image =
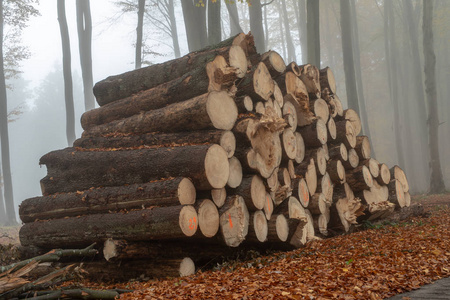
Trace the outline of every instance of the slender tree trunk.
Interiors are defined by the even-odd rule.
[[[306,6],[306,0],[298,0],[298,3],[297,1],[293,1],[295,6],[296,5],[297,5],[296,10],[296,15],[298,27],[300,44],[301,46],[302,60],[302,64],[306,64],[307,62],[307,27]]]
[[[175,57],[178,58],[180,57],[180,49],[178,36],[178,32],[174,8],[174,4],[173,0],[168,0],[168,7],[167,7],[170,24],[171,35],[173,43],[174,53]]]
[[[7,221],[5,208],[4,204],[3,187],[2,173],[1,168],[1,161],[0,164],[0,226],[2,226],[6,224],[6,219]]]
[[[225,1],[226,6],[228,11],[230,22],[231,36],[234,36],[242,32],[244,32],[243,31],[239,23],[239,16],[237,8],[237,3],[232,3],[228,1]]]
[[[68,145],[71,146],[76,137],[75,132],[74,100],[73,99],[73,89],[71,69],[71,61],[70,42],[69,35],[66,18],[65,9],[65,0],[58,0],[57,2],[58,22],[59,20],[61,38],[62,42],[63,62],[64,88],[65,95],[66,117],[66,133]]]
[[[95,108],[95,99],[93,93],[93,85],[92,62],[91,48],[92,34],[92,24],[90,8],[90,4],[89,0],[77,0],[76,4],[77,20],[77,25],[79,45],[80,60],[81,64],[83,84],[85,106],[85,110],[87,111]]]
[[[258,52],[261,53],[265,52],[265,43],[263,25],[261,0],[251,0],[251,6],[249,6],[250,22],[250,29],[255,39],[256,47]]]
[[[285,0],[282,0],[281,3],[284,18],[284,25],[286,38],[287,50],[288,54],[287,58],[289,62],[297,60],[296,59],[295,47],[292,39],[290,27],[289,23],[289,19]]]
[[[325,18],[325,29],[326,35],[325,39],[328,55],[328,60],[329,66],[333,69],[335,69],[335,61],[334,56],[335,52],[333,49],[333,43],[334,37],[331,31],[330,24],[330,17],[328,16],[328,12],[327,10],[327,15]],[[330,5],[328,5],[328,10],[330,10]],[[333,9],[332,6],[331,9]]]
[[[440,161],[438,132],[439,126],[438,109],[436,83],[436,60],[433,41],[433,1],[427,1],[423,0],[423,38],[424,60],[425,81],[426,93],[429,108],[428,127],[429,136],[430,158],[431,176],[429,192],[431,194],[441,193],[445,191],[445,184],[444,184]]]
[[[136,29],[137,37],[136,41],[135,56],[135,69],[137,69],[141,68],[142,64],[142,58],[143,36],[143,23],[145,8],[145,0],[139,0],[138,5],[138,23]]]
[[[199,5],[197,8],[196,4],[198,4],[199,0],[195,0],[195,4],[192,0],[181,0],[187,38],[188,42],[189,51],[192,52],[204,48],[207,44],[206,16],[206,8]]]
[[[3,1],[0,1],[0,136],[1,156],[4,190],[4,198],[7,220],[6,224],[11,225],[17,224],[15,212],[15,208],[13,194],[12,178],[11,174],[10,159],[9,139],[7,111],[7,97],[4,64],[3,42],[4,38],[4,30],[3,7]],[[3,201],[0,201],[0,205],[3,205]]]
[[[287,57],[287,49],[285,40],[285,36],[283,30],[283,18],[281,9],[279,1],[276,2],[278,12],[279,20],[278,24],[280,32],[279,31],[281,41],[282,53],[283,58],[286,59]],[[268,36],[267,39],[268,41]]]
[[[208,36],[206,18],[206,5],[201,6],[203,5],[201,4],[207,2],[206,0],[194,0],[194,11],[196,27],[195,29],[199,32],[200,43],[200,47],[203,48],[207,46],[208,44]]]
[[[319,8],[319,0],[307,0],[307,52],[308,62],[314,65],[320,69],[320,31]]]
[[[264,24],[265,40],[265,45],[268,45],[269,43],[269,33],[268,35],[269,30],[267,14],[267,5],[266,5],[263,7],[264,11]]]
[[[344,67],[346,88],[347,95],[348,107],[356,111],[360,116],[360,110],[357,91],[355,71],[353,49],[353,43],[351,17],[350,15],[351,13],[349,0],[340,0],[340,9],[341,35]]]
[[[211,0],[208,3],[208,44],[210,45],[219,43],[222,39],[221,32],[221,1],[212,2]]]

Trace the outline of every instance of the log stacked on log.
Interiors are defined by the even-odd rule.
[[[271,51],[261,55],[256,53],[252,35],[239,34],[217,45],[187,55],[181,58],[108,78],[96,84],[94,90],[99,107],[84,114],[81,121],[84,132],[72,147],[47,153],[39,162],[46,165],[48,173],[41,181],[43,196],[25,200],[20,207],[20,217],[25,224],[19,233],[22,244],[46,249],[67,246],[83,246],[96,242],[103,246],[104,260],[87,267],[93,272],[102,269],[101,264],[116,264],[123,261],[150,276],[163,274],[159,271],[145,272],[146,267],[157,268],[163,264],[171,266],[168,275],[193,273],[195,263],[206,261],[230,252],[230,248],[295,248],[318,236],[330,236],[330,232],[346,231],[363,220],[372,220],[388,215],[395,208],[409,206],[409,186],[403,171],[397,166],[390,169],[371,157],[369,137],[361,136],[361,121],[353,109],[344,110],[337,94],[333,72],[328,68],[321,70],[310,64],[299,66],[293,61],[287,66],[278,53]]]

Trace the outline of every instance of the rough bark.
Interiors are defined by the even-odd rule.
[[[355,149],[360,159],[361,160],[365,160],[370,159],[371,155],[371,150],[369,138],[366,136],[357,136],[356,139]]]
[[[366,166],[362,165],[352,170],[347,171],[346,174],[346,181],[353,191],[357,192],[366,189],[370,189],[373,185],[373,179],[371,174],[369,170]]]
[[[319,119],[315,119],[312,124],[299,128],[298,130],[302,136],[306,147],[320,147],[327,142],[328,134],[326,123]]]
[[[257,175],[248,176],[243,178],[241,184],[235,189],[230,192],[230,194],[240,195],[243,199],[249,211],[254,211],[263,209],[266,199],[266,193],[264,183],[261,177]]]
[[[334,75],[332,71],[328,66],[320,70],[319,78],[321,90],[328,89],[332,96],[336,93],[336,81]]]
[[[235,195],[227,198],[226,202],[223,207],[219,209],[220,217],[220,230],[224,241],[227,246],[232,247],[237,247],[244,241],[246,236],[247,236],[249,223],[249,213],[243,198],[237,195]]]

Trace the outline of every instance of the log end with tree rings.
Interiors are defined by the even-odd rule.
[[[316,154],[315,161],[317,165],[317,170],[320,175],[325,175],[326,171],[327,163],[325,152],[325,150],[321,147],[320,146],[317,150]]]
[[[328,144],[326,144],[322,145],[322,146],[324,153],[326,161],[330,160],[329,152],[328,148]]]
[[[286,65],[281,55],[274,51],[270,50],[261,56],[261,60],[264,62],[268,69],[272,77],[275,77],[285,72],[286,68]]]
[[[409,192],[407,192],[404,194],[405,202],[405,207],[410,207],[411,203],[411,196]]]
[[[348,148],[354,148],[356,145],[356,139],[357,133],[356,135],[356,130],[352,124],[351,122],[347,121],[345,123],[345,137],[344,142]]]
[[[263,211],[259,210],[253,214],[253,217],[251,221],[252,223],[253,221],[253,229],[257,239],[260,242],[264,242],[267,240],[268,230],[268,226],[266,217]]]
[[[318,118],[316,126],[317,134],[317,138],[320,142],[322,145],[327,143],[328,137],[328,130],[325,122],[319,119]]]
[[[222,148],[227,152],[228,159],[229,158],[233,157],[236,147],[236,140],[235,136],[232,131],[226,130],[228,131],[224,131],[220,139],[219,145],[223,147]]]
[[[362,169],[364,180],[364,181],[369,188],[371,188],[373,185],[373,178],[371,173],[368,167],[364,166],[363,165]]]
[[[312,109],[316,117],[320,119],[325,122],[327,122],[329,118],[329,110],[328,105],[325,101],[325,100],[319,98],[311,102],[313,103],[312,108]]]
[[[274,89],[273,98],[275,103],[278,103],[280,108],[283,108],[284,104],[284,98],[281,90],[277,83],[274,80]]]
[[[289,235],[289,228],[287,220],[285,216],[281,214],[277,215],[275,224],[276,228],[276,233],[279,240],[283,242],[287,241],[287,239]]]
[[[335,108],[338,116],[344,116],[344,112],[341,100],[339,98],[337,95],[334,95],[333,97],[335,104]]]
[[[330,200],[331,201],[333,193],[333,185],[332,185],[330,177],[328,173],[325,173],[324,177],[323,175],[321,181],[320,189],[322,193],[326,198],[326,200]]]
[[[209,238],[215,236],[219,229],[219,215],[218,210],[215,204],[211,200],[207,199],[203,199],[198,201],[197,207],[198,207],[197,211],[198,217],[198,225],[203,236]]]
[[[231,157],[229,160],[229,179],[228,177],[227,185],[232,188],[236,188],[237,187],[241,184],[242,180],[243,174],[242,166],[239,160],[235,157]]]
[[[181,261],[179,271],[180,277],[189,276],[195,274],[195,264],[191,258],[187,257],[186,257]]]
[[[320,70],[320,84],[323,91],[324,88],[328,88],[332,94],[336,94],[336,83],[334,75],[331,69],[332,68],[326,67]]]
[[[246,111],[250,112],[253,111],[254,107],[253,101],[252,101],[251,97],[246,95],[245,97],[244,95],[244,98],[243,103],[246,110]]]
[[[309,193],[308,186],[305,179],[303,178],[302,177],[299,181],[298,186],[298,198],[301,205],[306,208],[308,207],[310,201],[310,197]]]
[[[380,163],[380,173],[378,178],[377,176],[377,179],[378,183],[382,185],[388,185],[391,179],[391,174],[389,168],[386,164],[382,163],[381,165]]]
[[[206,72],[209,78],[208,91],[221,91],[227,83],[229,84],[235,81],[236,77],[237,77],[236,70],[230,70],[226,61],[224,57],[218,54],[214,59],[214,60],[206,64]],[[191,78],[187,78],[186,80],[191,80]]]
[[[179,183],[177,192],[179,201],[181,205],[195,204],[196,194],[196,190],[192,182],[189,178],[183,178]]]
[[[263,210],[265,214],[267,220],[270,220],[274,209],[274,205],[273,200],[270,194],[271,193],[266,192],[265,201]]]
[[[391,179],[395,178],[396,179],[402,184],[403,190],[405,193],[409,191],[409,185],[405,174],[403,170],[397,165],[396,165],[390,169]]]
[[[341,156],[341,160],[344,161],[348,161],[348,151],[344,143],[340,143],[339,149]]]
[[[179,224],[180,228],[184,234],[188,237],[192,236],[197,232],[198,224],[198,216],[196,211],[194,207],[189,205],[187,205],[182,208],[179,214]]]
[[[221,146],[214,144],[207,151],[204,162],[205,168],[205,172],[208,182],[212,187],[217,189],[222,188],[226,185],[229,178],[229,163],[227,154],[225,150]]]
[[[305,179],[307,184],[310,195],[312,195],[316,192],[317,186],[317,173],[314,161],[314,159],[311,159],[306,171],[305,175]]]
[[[294,61],[290,63],[289,63],[286,68],[286,71],[289,71],[293,73],[297,76],[300,76],[301,74],[300,68],[299,68],[298,64]]]
[[[247,71],[248,65],[247,57],[242,47],[238,46],[232,46],[230,47],[229,58],[229,65],[232,67],[236,68],[236,74],[238,78],[243,78],[245,75]]]
[[[213,126],[218,129],[227,130],[231,130],[236,122],[238,115],[238,110],[233,98],[229,96],[226,91],[222,91],[218,92],[213,92],[209,93],[206,105],[206,109],[209,117]]]
[[[362,127],[361,121],[357,112],[352,109],[347,109],[344,111],[344,115],[345,119],[349,121],[352,125],[354,129],[354,133],[355,137],[361,133]]]
[[[235,195],[227,198],[226,202],[220,211],[220,229],[226,245],[230,247],[237,247],[244,241],[246,236],[248,232],[249,218],[249,213],[245,204],[244,200],[241,196]]]
[[[361,160],[365,160],[370,158],[371,156],[371,151],[369,138],[366,136],[357,136],[356,138],[356,142],[355,149],[357,152]]]
[[[223,188],[213,189],[211,191],[211,197],[213,201],[218,208],[222,207],[225,202],[227,195],[226,189],[224,186]]]
[[[254,90],[260,97],[266,101],[268,101],[273,94],[274,92],[274,82],[267,68],[264,63],[260,62],[257,67],[257,68],[254,73],[253,78],[253,84]]]
[[[389,192],[389,201],[395,204],[397,207],[402,208],[406,206],[405,192],[403,190],[403,186],[401,182],[397,179],[393,178],[390,182],[388,186]]]
[[[299,105],[292,95],[288,94],[283,97],[283,102],[282,111],[283,115],[290,115],[294,118],[292,126],[293,129],[296,130],[298,125],[298,119],[297,108],[295,107],[299,107]]]
[[[270,191],[274,191],[273,192],[277,190],[279,186],[278,173],[279,167],[276,167],[274,171],[266,180],[267,185]]]
[[[287,158],[288,159],[295,159],[297,155],[297,145],[296,136],[294,130],[291,128],[286,128],[282,133],[282,138],[283,152]]]
[[[336,167],[337,174],[337,178],[340,184],[341,183],[345,182],[345,169],[340,160],[337,160]]]
[[[259,210],[264,208],[264,206],[266,199],[266,192],[264,183],[261,177],[257,175],[252,176],[251,187],[251,194],[252,202],[255,207],[255,208]]]
[[[328,133],[328,140],[333,141],[331,140],[335,140],[337,135],[337,131],[335,122],[333,118],[330,118],[327,123]]]
[[[367,164],[365,165],[369,168],[371,175],[372,173],[373,178],[377,178],[379,175],[380,170],[379,166],[379,162],[372,158],[371,158],[367,160]]]
[[[359,157],[355,149],[352,148],[348,150],[348,162],[351,168],[356,168],[359,164]]]
[[[300,163],[304,160],[305,154],[305,146],[304,141],[302,136],[299,132],[295,132],[295,136],[297,145],[297,150],[296,155],[294,159],[296,163]]]

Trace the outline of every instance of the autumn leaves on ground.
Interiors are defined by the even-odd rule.
[[[420,286],[430,282],[450,275],[450,194],[416,198],[416,202],[420,202],[428,213],[428,217],[417,217],[399,222],[375,224],[365,223],[365,228],[349,234],[324,240],[311,241],[306,247],[290,252],[280,252],[264,256],[258,256],[251,260],[227,262],[219,271],[201,271],[192,276],[181,278],[142,282],[137,281],[113,285],[84,282],[70,283],[98,289],[123,288],[134,289],[135,292],[121,295],[121,299],[173,299],[177,298],[192,299],[314,299],[382,299]]]

